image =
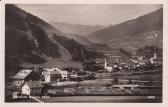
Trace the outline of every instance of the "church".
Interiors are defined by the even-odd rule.
[[[113,70],[113,67],[111,67],[107,66],[107,61],[105,57],[104,62],[105,60],[104,64],[104,68],[110,72]]]

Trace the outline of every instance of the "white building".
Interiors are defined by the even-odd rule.
[[[105,60],[104,67],[104,68],[110,72],[111,70],[112,72],[113,67],[109,67],[107,66],[107,62],[105,58],[104,62]]]
[[[30,82],[25,82],[22,86],[22,94],[27,95],[34,96],[41,95],[42,94],[42,90],[43,86],[39,81],[28,81]]]
[[[56,81],[54,82],[61,80],[62,79],[63,80],[67,80],[69,75],[68,72],[68,71],[61,70],[57,68],[45,68],[47,69],[43,69],[43,73],[42,74],[44,75],[44,79],[46,83],[52,82]]]
[[[43,69],[43,73],[42,73],[44,77],[44,81],[47,83],[60,81],[59,80],[61,79],[61,75],[60,72],[59,72],[53,68],[45,68],[47,69]]]
[[[150,58],[150,62],[153,64],[156,62],[153,60],[157,59],[157,55],[158,54],[154,53],[154,56]]]
[[[63,70],[56,68],[57,72],[58,70],[61,75],[62,79],[67,80],[69,75],[68,71]]]

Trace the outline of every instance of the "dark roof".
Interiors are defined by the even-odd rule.
[[[26,84],[30,87],[28,88],[42,88],[44,86],[38,81],[31,81],[24,83]]]
[[[44,71],[45,73],[43,74],[48,74],[49,75],[53,74],[57,74],[61,75],[59,71]]]
[[[22,69],[12,78],[19,79],[25,79],[33,70],[26,69]]]

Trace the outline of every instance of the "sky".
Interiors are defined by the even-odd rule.
[[[16,6],[40,18],[48,22],[54,21],[57,22],[64,22],[73,24],[92,25],[102,25],[107,26],[113,24],[113,25],[116,24],[132,19],[134,19],[145,14],[152,12],[160,8],[162,8],[162,5],[156,4],[17,4]]]

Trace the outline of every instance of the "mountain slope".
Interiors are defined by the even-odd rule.
[[[137,48],[142,47],[146,45],[156,45],[160,47],[162,47],[162,38],[163,20],[163,9],[160,9],[156,11],[140,17],[139,18],[127,21],[114,26],[109,27],[99,31],[97,31],[87,36],[87,38],[93,42],[104,43],[105,43],[112,48],[123,48],[133,51],[131,50],[136,50]]]
[[[83,61],[87,59],[89,60],[92,59],[99,57],[100,57],[104,56],[100,53],[97,53],[96,50],[92,49],[92,50],[87,49],[87,47],[77,42],[73,39],[67,39],[67,37],[63,36],[54,36],[54,39],[57,41],[63,46],[67,49],[68,49],[68,50],[71,54],[73,58],[73,60],[78,61]],[[72,48],[75,47],[77,48]]]
[[[61,31],[65,33],[72,34],[77,34],[83,36],[85,36],[94,32],[100,30],[104,28],[104,26],[97,25],[93,26],[89,25],[84,25],[76,24],[78,25],[72,24],[61,22],[56,22],[52,21],[51,23],[50,21],[51,25],[52,25]]]
[[[63,33],[47,23],[37,17],[30,14],[20,9],[13,5],[9,4],[5,5],[5,19],[6,17],[5,24],[5,67],[7,72],[12,72],[16,70],[20,65],[29,66],[27,67],[33,66],[50,67],[59,66],[57,65],[66,66],[73,65],[74,67],[78,66],[82,67],[80,66],[82,65],[73,61],[83,61],[82,57],[88,56],[88,55],[93,53],[89,51],[83,45],[79,44],[75,41],[74,40],[73,44],[77,44],[72,47],[70,47],[74,50],[80,50],[75,53],[73,53],[68,49],[70,48],[63,46],[65,45],[60,44],[61,38],[56,40],[55,38],[58,37],[65,37],[64,33]],[[81,58],[80,55],[81,51],[87,51],[87,54],[83,54]],[[68,42],[72,40],[66,37],[65,38],[64,42]],[[78,59],[75,59],[76,56],[78,56]]]
[[[80,35],[76,34],[69,33],[65,33],[65,36],[71,39],[73,39],[79,43],[87,46],[92,45],[92,42],[90,41],[86,38]]]
[[[42,56],[37,54],[44,54],[48,56],[55,57],[60,57],[65,59],[66,60],[70,60],[71,58],[71,56],[65,48],[60,45],[52,38],[53,34],[62,35],[64,34],[62,33],[53,27],[42,20],[12,5],[6,5],[6,20],[5,24],[6,26],[6,45],[7,51],[12,51],[11,54],[12,53],[16,53],[14,52],[11,50],[18,50],[17,53],[18,54],[22,56],[23,55],[28,53],[29,54],[34,54],[35,52],[36,56]],[[19,40],[17,39],[21,39],[21,40],[17,42],[21,43],[20,44],[16,44],[16,42],[13,42],[14,39]],[[23,50],[26,52],[19,52],[19,50]],[[18,47],[15,45],[23,46],[24,47]],[[25,39],[25,42],[23,42],[22,39],[24,39]],[[9,45],[12,46],[14,47],[9,47]],[[13,33],[13,35],[11,34],[9,33]],[[17,36],[18,38],[14,37]],[[66,54],[66,55],[64,54],[65,52]],[[23,45],[28,45],[26,46]]]

